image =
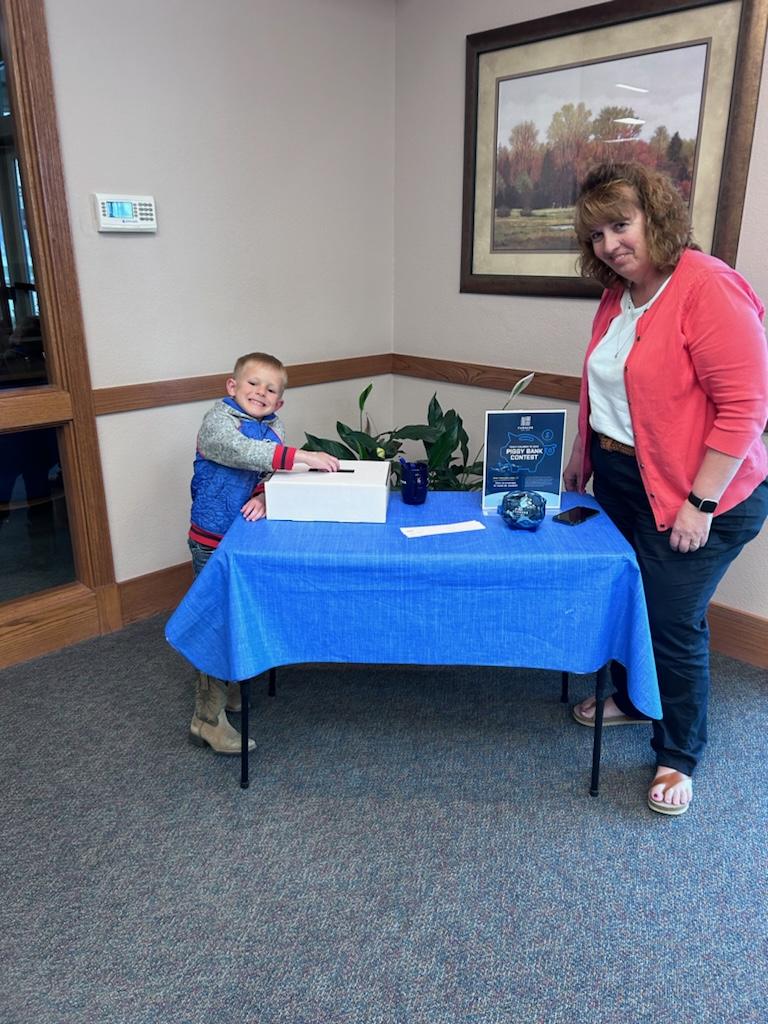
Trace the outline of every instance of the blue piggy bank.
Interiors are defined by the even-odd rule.
[[[499,513],[504,519],[508,526],[514,529],[536,530],[544,518],[546,509],[546,501],[539,493],[531,491],[511,491],[505,495],[498,509]]]

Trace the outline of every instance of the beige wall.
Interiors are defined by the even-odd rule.
[[[219,372],[241,352],[259,346],[295,363],[391,350],[578,374],[594,303],[580,300],[461,295],[458,290],[462,183],[465,35],[578,7],[576,0],[475,0],[471,3],[424,0],[141,0],[128,5],[92,0],[47,1],[47,13],[67,184],[94,385],[104,386]],[[99,430],[117,572],[121,581],[185,559],[184,535],[193,440],[204,404],[99,418]],[[756,171],[768,158],[768,84],[764,83],[737,266],[768,299],[768,271],[761,238],[768,223],[768,180]],[[300,444],[305,430],[333,436],[336,418],[355,423],[357,395],[367,380],[289,391],[285,412],[291,442]],[[158,235],[132,238],[96,234],[89,197],[96,190],[154,193],[158,208]],[[768,531],[732,569],[717,598],[732,606],[768,617]],[[435,384],[381,377],[369,404],[380,429],[422,417]],[[505,399],[492,392],[436,386],[442,403],[462,413],[479,447],[483,411]]]
[[[398,0],[396,30],[395,325],[395,351],[578,375],[596,302],[589,300],[459,294],[463,143],[465,35],[582,6],[572,0],[519,0],[514,5],[498,0],[477,0],[473,3],[446,3],[441,0]],[[754,142],[737,266],[768,304],[768,268],[764,242],[768,221],[768,176],[763,172],[768,158],[768,75],[764,67],[757,131]],[[768,618],[768,527],[731,569],[715,597],[722,603]],[[503,404],[504,395],[472,389],[436,388],[443,406],[455,406],[475,432],[481,428],[483,410]],[[424,409],[436,386],[427,382],[396,382],[396,415],[401,422],[408,414],[408,404]],[[540,399],[520,397],[517,406],[544,407]]]
[[[290,364],[389,351],[392,345],[395,8],[391,0],[136,0],[129,4],[96,0],[48,0],[46,9],[65,172],[93,383],[98,387],[213,373],[228,369],[240,353],[264,348]],[[194,439],[204,407],[186,406],[99,418],[98,425],[117,575],[122,580],[183,561]],[[333,433],[337,415],[354,416],[357,392],[353,386],[305,389],[289,395],[285,410],[289,441],[301,445],[305,429],[318,434]],[[91,205],[93,191],[153,194],[157,202],[158,234],[132,237],[96,233]],[[392,383],[378,383],[371,407],[384,404],[383,418],[391,418]]]
[[[94,386],[196,375],[218,370],[254,346],[277,351],[288,363],[384,351],[391,343],[394,54],[394,8],[391,3],[350,0],[133,0],[130,4],[92,0],[49,1],[46,7],[67,184]],[[159,229],[155,236],[97,235],[90,203],[93,191],[149,193],[156,197]]]

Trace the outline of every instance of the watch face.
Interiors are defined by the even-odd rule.
[[[715,499],[702,499],[692,492],[688,495],[688,499],[696,508],[705,513],[712,514],[717,510],[718,503]]]

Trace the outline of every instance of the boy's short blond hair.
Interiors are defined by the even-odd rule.
[[[277,371],[282,375],[283,381],[283,389],[287,386],[288,379],[286,369],[283,363],[276,357],[267,353],[257,352],[254,352],[240,356],[237,360],[233,370],[232,375],[235,379],[247,365],[251,363],[258,363],[268,366]]]

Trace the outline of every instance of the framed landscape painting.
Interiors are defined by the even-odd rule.
[[[578,247],[572,225],[574,200],[588,167],[600,162],[636,160],[669,174],[690,206],[696,241],[705,250],[731,263],[735,260],[757,102],[768,11],[768,0],[620,0],[468,36],[461,281],[461,291],[584,296],[600,294],[598,284],[580,278],[576,262]]]

